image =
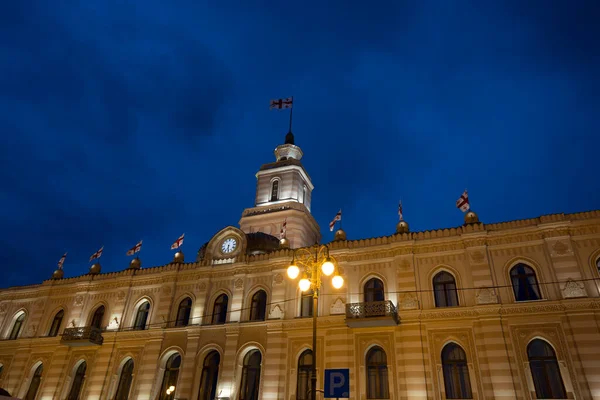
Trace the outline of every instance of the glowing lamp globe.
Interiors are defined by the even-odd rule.
[[[328,256],[327,258],[323,264],[322,265],[322,271],[326,276],[330,276],[334,271],[335,267],[330,258]]]
[[[290,279],[294,279],[298,277],[299,273],[299,269],[296,265],[292,264],[288,267],[287,272],[288,276]]]
[[[332,281],[332,285],[335,289],[339,289],[343,286],[344,282],[344,280],[341,276],[337,275],[333,277]]]
[[[308,279],[304,278],[299,281],[299,287],[301,291],[305,292],[309,290],[311,285],[310,281]]]

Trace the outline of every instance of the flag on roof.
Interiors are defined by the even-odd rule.
[[[401,201],[399,202],[398,211],[399,219],[402,220],[403,220],[403,212],[402,203]]]
[[[470,207],[467,190],[466,189],[457,201],[456,200],[456,205],[460,210],[464,212],[469,211]]]
[[[182,246],[184,239],[184,234],[183,234],[171,245],[171,249],[177,249]]]
[[[333,231],[335,225],[337,221],[341,221],[342,217],[342,213],[341,209],[340,209],[334,218],[330,223],[329,225],[330,231]]]
[[[90,262],[96,259],[98,259],[102,256],[103,250],[103,245],[100,249],[93,254],[92,255],[89,260]]]
[[[133,255],[138,252],[141,251],[142,244],[142,240],[140,240],[136,245],[127,251],[126,255],[129,256]]]
[[[58,263],[58,267],[59,269],[63,269],[63,265],[65,261],[67,255],[66,251],[63,256],[60,259]]]
[[[288,98],[272,100],[270,102],[270,110],[275,109],[291,109],[293,104],[293,96]]]

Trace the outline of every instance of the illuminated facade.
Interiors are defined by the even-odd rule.
[[[276,162],[264,165],[258,173],[255,206],[244,211],[238,227],[225,227],[201,247],[195,261],[185,262],[180,252],[169,265],[143,269],[137,259],[123,272],[101,274],[99,264],[92,267],[88,275],[63,279],[61,270],[42,284],[0,290],[0,385],[17,397],[32,399],[275,399],[306,400],[312,361],[312,303],[285,274],[294,248],[309,246],[320,240],[318,225],[310,213],[313,186],[299,159],[303,156],[290,134],[276,150]],[[474,213],[467,213],[464,226],[425,232],[409,232],[407,224],[400,222],[391,236],[349,241],[341,231],[328,246],[346,283],[339,291],[325,283],[319,300],[317,351],[318,385],[321,389],[324,368],[349,368],[351,373],[350,399],[539,399],[543,398],[600,399],[600,211],[550,215],[524,220],[492,224],[482,224]],[[280,243],[278,237],[284,218],[287,222],[287,242]]]

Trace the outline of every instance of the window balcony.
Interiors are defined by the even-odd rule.
[[[391,326],[395,326],[399,324],[399,318],[396,306],[391,301],[388,300],[384,301],[353,303],[346,304],[346,323],[350,328]]]
[[[102,330],[97,327],[89,327],[68,328],[64,329],[61,339],[61,343],[68,346],[73,347],[96,345],[102,345],[103,341]]]

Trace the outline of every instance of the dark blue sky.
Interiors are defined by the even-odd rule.
[[[462,225],[463,218],[454,201],[468,187],[472,206],[484,222],[522,219],[548,213],[584,211],[600,207],[599,151],[600,145],[600,1],[553,2],[549,1],[405,1],[371,2],[353,1],[276,2],[256,1],[227,2],[218,7],[202,1],[3,1],[0,7],[0,231],[1,287],[37,283],[50,276],[64,250],[69,252],[65,265],[66,277],[87,273],[89,256],[104,244],[103,271],[121,270],[129,264],[124,252],[143,238],[143,266],[166,264],[173,258],[169,246],[183,231],[187,235],[183,249],[188,260],[194,259],[197,249],[222,227],[236,225],[244,208],[254,205],[255,173],[262,163],[273,161],[273,149],[284,140],[289,114],[267,110],[270,98],[295,96],[294,133],[305,154],[304,164],[314,181],[313,212],[328,242],[332,238],[326,225],[341,206],[349,239],[392,234],[397,220],[397,201],[403,198],[405,217],[415,231]]]

